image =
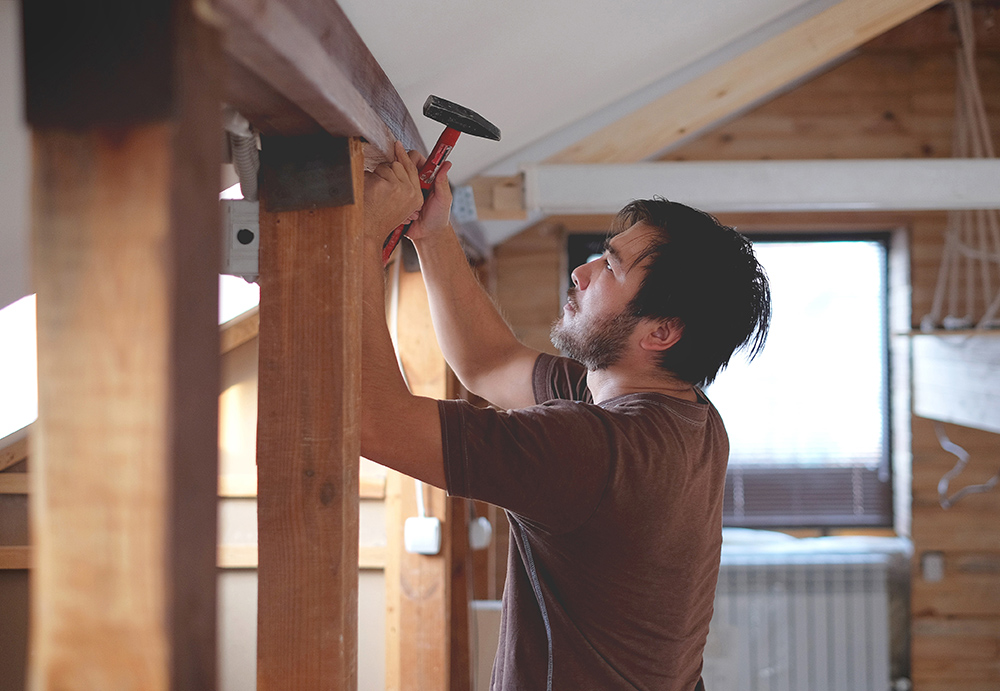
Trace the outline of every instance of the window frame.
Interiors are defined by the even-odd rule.
[[[769,515],[754,513],[739,518],[724,513],[725,526],[772,529],[819,529],[823,531],[840,528],[898,528],[901,523],[908,524],[908,520],[900,520],[900,504],[897,497],[901,479],[897,474],[899,451],[898,396],[894,395],[893,384],[898,378],[896,370],[899,356],[893,348],[894,331],[898,329],[899,315],[894,314],[894,304],[898,302],[895,292],[900,285],[909,286],[909,276],[895,276],[900,270],[899,251],[906,251],[905,235],[899,227],[887,227],[880,223],[860,224],[845,230],[810,230],[811,224],[805,223],[802,230],[783,230],[756,228],[738,230],[754,243],[775,242],[842,242],[859,241],[878,242],[883,248],[881,267],[883,292],[881,297],[882,323],[881,353],[883,361],[881,393],[883,446],[882,459],[877,469],[869,472],[877,477],[862,478],[861,494],[877,492],[878,511],[856,515],[829,511],[823,515],[803,514],[796,517],[775,510]],[[563,286],[571,285],[571,271],[603,244],[607,232],[567,232],[565,244]],[[856,473],[865,471],[854,466],[841,469],[829,467],[808,469],[768,468],[772,486],[775,478],[787,473],[794,475],[805,474],[799,484],[815,497],[815,489],[809,490],[813,478],[822,473],[852,475],[852,499],[858,492]],[[766,474],[754,469],[741,471],[744,493],[747,479],[751,477],[758,485],[769,483],[759,477]],[[734,480],[727,472],[726,507],[734,503]],[[902,474],[909,478],[908,470]]]

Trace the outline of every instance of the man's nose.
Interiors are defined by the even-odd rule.
[[[581,290],[585,290],[589,282],[589,273],[588,269],[591,263],[586,263],[579,266],[571,272],[571,278],[575,287]]]

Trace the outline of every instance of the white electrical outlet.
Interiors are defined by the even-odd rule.
[[[441,523],[439,519],[431,517],[413,517],[405,519],[404,528],[404,547],[407,552],[428,555],[437,555],[441,549],[442,534]]]

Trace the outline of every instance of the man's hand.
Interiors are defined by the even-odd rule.
[[[452,196],[448,176],[452,164],[447,160],[438,171],[429,195],[421,208],[417,217],[407,232],[407,236],[412,240],[417,241],[434,236],[446,230],[450,233],[450,210],[452,202]],[[416,152],[412,151],[408,154],[416,167],[421,167],[426,160]]]
[[[380,251],[386,236],[400,224],[417,218],[417,213],[424,201],[419,182],[417,167],[401,143],[397,141],[394,146],[395,160],[377,165],[374,171],[365,173],[364,210],[366,242],[377,243]]]

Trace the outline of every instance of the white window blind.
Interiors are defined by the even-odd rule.
[[[796,238],[754,237],[754,248],[770,279],[773,305],[772,327],[765,349],[749,366],[739,354],[706,392],[720,411],[729,433],[731,448],[725,507],[725,523],[736,526],[767,527],[891,525],[891,486],[889,474],[886,238],[874,237]]]

